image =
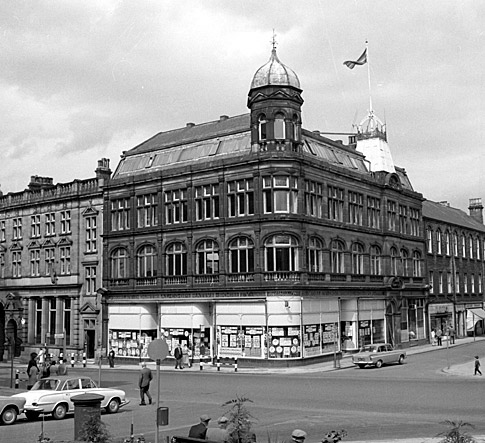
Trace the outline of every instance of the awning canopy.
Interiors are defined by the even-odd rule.
[[[481,308],[473,308],[471,309],[467,309],[467,317],[466,321],[467,325],[467,329],[468,331],[472,331],[474,329],[475,325],[478,321],[483,320],[485,319],[485,310]]]

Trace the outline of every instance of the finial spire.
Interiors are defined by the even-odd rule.
[[[275,29],[273,27],[273,32],[271,44],[272,44],[272,50],[275,51],[276,51],[277,44],[276,37]]]

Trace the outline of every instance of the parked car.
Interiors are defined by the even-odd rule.
[[[14,423],[19,415],[24,411],[24,407],[26,400],[22,398],[15,398],[8,396],[0,396],[0,419],[2,423],[6,425],[10,425]]]
[[[101,401],[101,408],[103,408],[109,413],[116,413],[120,407],[124,406],[129,403],[123,390],[107,388],[99,388],[93,380],[89,377],[63,376],[54,376],[38,380],[34,385],[31,390],[16,394],[11,398],[24,398],[26,401],[24,406],[26,417],[30,420],[36,419],[41,413],[46,414],[51,414],[56,419],[61,419],[65,418],[66,414],[74,411],[74,405],[71,398],[81,394],[92,393],[101,395],[105,398]]]
[[[406,352],[402,350],[395,350],[391,344],[385,343],[381,343],[377,344],[365,345],[360,351],[352,356],[352,362],[360,368],[370,365],[379,368],[384,364],[390,364],[394,363],[403,364],[406,357]]]

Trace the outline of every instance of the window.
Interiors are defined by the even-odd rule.
[[[352,246],[352,274],[363,274],[364,272],[363,266],[364,250],[362,245],[355,242]]]
[[[250,215],[254,215],[254,196],[253,179],[242,179],[240,180],[228,182],[228,192],[227,196],[228,200],[228,217],[237,217]]]
[[[441,230],[438,229],[436,232],[436,238],[437,250],[437,254],[440,255],[442,254],[442,237]]]
[[[220,185],[216,184],[209,185],[199,186],[195,188],[196,217],[198,221],[204,220],[219,219],[219,186]]]
[[[471,293],[474,294],[475,292],[475,275],[473,274],[472,273],[470,278],[471,288]]]
[[[477,260],[479,260],[481,259],[481,255],[480,250],[481,252],[480,243],[480,239],[477,237],[475,241],[475,255]]]
[[[34,277],[39,276],[40,274],[40,249],[32,249],[34,250],[30,250],[30,275]]]
[[[16,278],[21,277],[21,251],[12,251],[12,277]]]
[[[186,247],[182,243],[178,242],[172,244],[167,247],[167,260],[166,264],[167,268],[167,276],[182,276],[187,274],[187,254]]]
[[[456,293],[460,293],[460,277],[458,273],[455,273],[455,289]]]
[[[399,205],[399,232],[403,234],[408,234],[408,210],[407,206],[401,205]]]
[[[332,186],[328,186],[328,218],[331,220],[343,222],[344,195],[344,189],[338,188]]]
[[[117,231],[126,230],[130,228],[130,202],[129,198],[120,198],[122,199],[111,200],[111,227],[113,231]]]
[[[45,216],[45,235],[47,236],[51,236],[55,235],[55,213],[47,213]]]
[[[39,298],[35,301],[35,343],[40,343],[43,341],[42,332],[42,311],[43,313],[42,304],[42,300],[43,299]]]
[[[363,223],[363,195],[361,194],[349,191],[348,195],[349,199],[349,223],[361,226]]]
[[[398,275],[398,267],[397,265],[399,256],[398,253],[397,249],[394,247],[392,247],[390,251],[391,265],[391,275],[396,276]]]
[[[249,238],[243,237],[239,237],[229,242],[229,265],[231,273],[250,273],[254,272],[254,244]]]
[[[271,237],[265,242],[265,270],[269,272],[286,271],[299,271],[298,258],[298,244],[295,238],[289,235],[278,234]]]
[[[478,293],[481,294],[482,292],[482,274],[479,274],[478,277]]]
[[[284,115],[280,113],[275,114],[274,129],[274,138],[277,140],[283,140],[286,138],[285,133],[285,124]]]
[[[55,254],[55,249],[53,248],[47,248],[44,250],[45,260],[45,274],[46,276],[51,275],[51,272],[54,272],[53,266],[54,268]]]
[[[450,294],[453,292],[453,285],[452,278],[452,274],[453,273],[449,272],[447,274],[447,293]]]
[[[445,254],[448,256],[450,256],[451,252],[450,243],[450,234],[447,230],[445,233]]]
[[[86,295],[95,295],[96,293],[96,267],[94,266],[86,266],[85,269],[85,281]]]
[[[22,218],[14,218],[13,221],[13,239],[16,240],[22,239]]]
[[[380,199],[373,197],[367,197],[367,225],[372,228],[379,229],[380,227],[380,216],[381,218],[380,209]]]
[[[69,210],[63,210],[65,211],[61,211],[60,219],[61,229],[61,234],[70,234],[71,232],[71,211]]]
[[[469,259],[473,259],[473,240],[472,236],[469,236],[468,246],[469,248]]]
[[[266,177],[263,177],[263,199],[264,213],[297,213],[297,200],[298,196],[297,181],[296,177],[282,176],[270,176]]]
[[[6,225],[5,221],[0,221],[0,242],[5,242],[6,240]]]
[[[47,299],[48,301],[48,323],[49,331],[48,329],[50,339],[50,343],[54,343],[55,341],[54,335],[57,333],[56,326],[56,312],[57,314],[56,298],[52,297]]]
[[[408,252],[404,249],[401,249],[400,259],[401,265],[402,274],[401,275],[406,276],[410,275],[409,274],[408,264],[409,256]]]
[[[458,238],[456,233],[454,233],[453,236],[453,253],[455,257],[458,257]]]
[[[462,253],[462,257],[465,258],[466,258],[466,239],[465,235],[462,235],[461,237]]]
[[[41,236],[40,215],[36,214],[38,215],[35,215],[31,216],[31,238],[38,238]]]
[[[431,254],[433,253],[433,246],[432,248],[433,242],[433,231],[428,227],[426,231],[427,235],[427,252]]]
[[[434,275],[433,271],[429,271],[429,275],[428,280],[429,278],[429,290],[430,294],[433,294],[434,292]]]
[[[215,274],[219,274],[219,249],[217,243],[211,240],[204,240],[197,245],[196,252],[196,272],[200,275]]]
[[[157,199],[157,195],[153,193],[153,194],[142,195],[137,197],[137,227],[141,228],[146,227],[157,226],[158,224]]]
[[[173,224],[184,223],[188,221],[187,200],[187,189],[177,189],[164,192],[165,218],[165,224]]]
[[[420,277],[422,276],[421,267],[421,253],[418,251],[414,251],[413,254],[412,258],[413,262],[413,277]]]
[[[5,253],[1,251],[0,252],[0,277],[1,279],[5,278]]]
[[[317,182],[311,181],[305,181],[305,215],[321,218],[323,217],[323,184]]]
[[[323,272],[323,244],[321,240],[315,237],[309,237],[308,256],[308,266],[309,272],[315,273],[319,273]]]
[[[442,294],[443,292],[443,272],[439,271],[439,277],[438,284],[439,282],[438,290],[439,294]]]
[[[382,255],[380,247],[376,246],[371,246],[370,251],[370,271],[371,275],[381,275],[382,271],[382,260],[381,255]]]
[[[139,249],[137,256],[137,278],[155,277],[157,275],[156,262],[156,252],[154,247],[150,245],[145,245]]]
[[[71,248],[67,246],[65,247],[60,247],[60,274],[63,275],[69,275],[71,272],[71,263],[70,256]]]
[[[419,236],[420,216],[420,212],[419,210],[414,208],[410,208],[409,212],[410,222],[410,227],[411,231],[410,234],[414,236]]]
[[[463,279],[464,293],[465,294],[469,293],[468,292],[468,276],[465,272]]]
[[[261,115],[258,120],[259,137],[259,141],[266,141],[267,137],[267,121],[265,115]]]
[[[330,262],[331,268],[331,273],[345,273],[344,250],[344,245],[341,241],[333,240],[331,246]]]
[[[86,252],[97,252],[97,216],[93,216],[89,216],[85,218],[86,226],[86,240],[85,244],[86,248]]]
[[[391,231],[396,231],[397,227],[397,215],[396,202],[394,201],[388,200],[387,205],[388,225],[388,229]]]
[[[65,339],[66,345],[71,343],[71,320],[72,306],[72,302],[71,298],[65,298],[64,301],[64,305],[63,326],[65,335]]]
[[[114,279],[122,279],[127,278],[127,265],[128,255],[126,249],[122,248],[116,248],[111,255],[111,277]]]

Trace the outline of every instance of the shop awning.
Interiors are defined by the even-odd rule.
[[[480,308],[475,308],[471,309],[467,309],[468,312],[471,313],[476,316],[480,317],[481,319],[485,319],[485,310]]]
[[[473,331],[476,323],[481,320],[485,320],[485,310],[481,308],[473,308],[471,309],[467,309],[467,317],[466,321],[467,325],[467,330],[469,331]]]

